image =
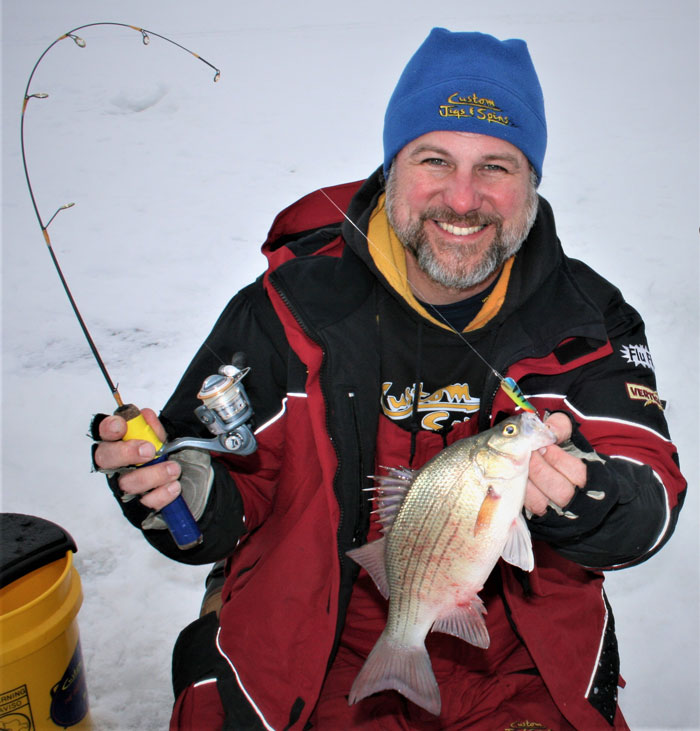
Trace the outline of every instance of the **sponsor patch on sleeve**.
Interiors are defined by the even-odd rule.
[[[626,389],[629,398],[633,400],[640,400],[644,402],[642,406],[656,405],[660,410],[664,411],[664,405],[656,391],[644,385],[631,383],[626,383]]]
[[[636,344],[638,345],[630,344],[628,345],[623,345],[620,350],[621,356],[629,363],[634,365],[635,367],[640,366],[648,368],[654,372],[654,365],[651,354],[648,347],[646,345]]]

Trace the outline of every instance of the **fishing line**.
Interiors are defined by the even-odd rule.
[[[70,304],[100,370],[118,406],[123,408],[124,404],[117,387],[113,381],[88,329],[70,289],[53,248],[49,234],[48,228],[57,215],[62,211],[72,207],[75,203],[68,203],[60,206],[46,223],[44,223],[37,204],[29,173],[27,161],[24,126],[26,109],[31,99],[46,99],[49,95],[44,92],[30,93],[30,87],[34,76],[42,61],[54,46],[65,39],[70,39],[80,48],[86,48],[86,41],[76,33],[87,28],[102,26],[113,26],[131,29],[140,33],[143,45],[149,45],[151,36],[159,38],[188,53],[211,68],[214,72],[213,82],[217,82],[220,77],[220,70],[194,52],[169,38],[149,30],[123,23],[111,22],[97,22],[79,26],[61,35],[44,50],[34,65],[27,81],[22,107],[20,127],[21,157],[26,180],[33,208],[54,266]]]
[[[516,405],[524,410],[536,413],[536,410],[525,397],[515,380],[510,377],[505,377],[467,340],[463,333],[457,330],[434,305],[429,302],[427,297],[421,293],[420,289],[411,282],[408,275],[404,275],[386,253],[372,241],[336,202],[326,193],[325,189],[320,187],[320,191],[325,197],[341,214],[365,239],[372,249],[382,257],[390,268],[392,268],[399,277],[403,277],[412,290],[431,311],[440,320],[455,334],[459,337],[462,341],[489,369],[494,376],[499,380],[501,387]]]

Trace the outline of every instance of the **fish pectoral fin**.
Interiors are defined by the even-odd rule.
[[[507,536],[506,542],[502,551],[501,556],[505,561],[526,571],[532,571],[534,568],[534,557],[532,549],[531,537],[527,524],[523,515],[519,513],[512,523]]]
[[[430,658],[424,645],[416,646],[398,645],[391,642],[383,632],[354,681],[348,697],[349,706],[368,696],[383,690],[394,689],[416,704],[435,715],[439,715],[441,708],[440,692],[432,668]]]
[[[477,647],[487,649],[490,643],[490,639],[484,619],[486,612],[485,606],[479,597],[475,596],[470,604],[456,606],[451,613],[436,620],[432,627],[432,631],[440,632],[457,637]]]
[[[497,492],[493,486],[489,486],[478,513],[476,519],[474,527],[474,535],[476,536],[482,531],[489,528],[492,522],[501,498],[500,494]]]
[[[346,555],[361,566],[368,572],[381,594],[388,600],[390,592],[385,562],[385,549],[386,537],[367,543],[360,547],[346,552]]]

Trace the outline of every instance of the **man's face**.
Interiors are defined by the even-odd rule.
[[[413,257],[421,276],[426,275],[431,285],[450,290],[468,290],[489,281],[507,259],[517,251],[533,224],[537,209],[537,195],[529,164],[523,153],[509,142],[481,134],[445,131],[436,131],[424,135],[406,145],[395,158],[387,184],[387,212],[390,222],[402,244]]]

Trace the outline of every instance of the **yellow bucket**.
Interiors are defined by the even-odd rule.
[[[2,513],[2,564],[0,596],[0,729],[18,731],[50,730],[60,728],[91,729],[88,707],[87,686],[79,639],[77,617],[82,601],[81,581],[72,559],[75,544],[67,533],[54,524],[37,517]]]

